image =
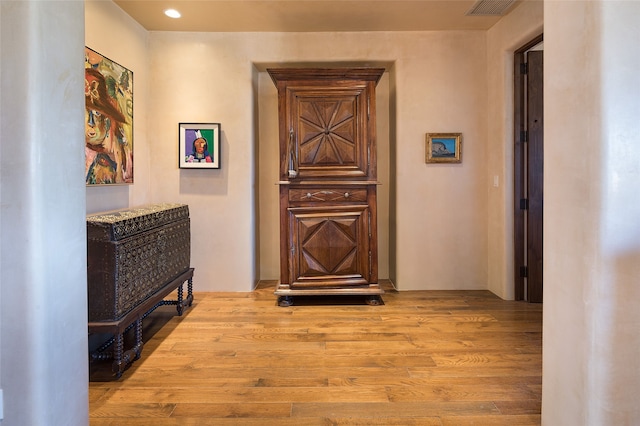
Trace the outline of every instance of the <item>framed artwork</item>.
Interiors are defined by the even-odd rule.
[[[133,145],[133,72],[85,46],[85,179],[87,185],[131,184],[134,182]]]
[[[220,149],[221,127],[220,123],[179,123],[179,168],[187,169],[191,168],[208,169],[220,169]]]
[[[426,163],[461,163],[462,133],[427,133],[426,138]]]

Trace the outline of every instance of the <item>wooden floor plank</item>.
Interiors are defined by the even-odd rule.
[[[275,403],[308,402],[318,401],[367,402],[388,402],[387,394],[383,386],[369,386],[360,388],[328,387],[257,387],[191,388],[180,388],[172,387],[168,389],[153,387],[140,387],[115,390],[108,399],[108,403],[119,403],[123,404],[129,401],[135,401],[139,403],[151,404],[157,401],[164,401],[168,403],[189,403],[204,404],[214,402],[228,404],[248,402]]]
[[[426,418],[441,417],[449,415],[464,416],[483,416],[500,415],[499,411],[491,401],[455,402],[425,401],[423,402],[369,403],[344,403],[340,402],[326,403],[303,403],[293,404],[292,417],[306,417],[323,416],[368,419],[401,418]]]
[[[540,415],[501,415],[499,416],[468,416],[464,417],[460,416],[446,416],[442,418],[442,422],[443,426],[475,426],[479,425],[486,426],[522,426],[541,425],[541,419]]]
[[[180,417],[149,419],[150,418],[128,418],[124,423],[122,419],[109,419],[97,418],[91,419],[91,426],[327,426],[339,424],[352,424],[350,423],[335,423],[323,418],[307,418],[273,417]],[[422,425],[426,423],[404,423],[407,426],[415,424]],[[364,425],[367,423],[360,423]],[[402,425],[403,423],[396,423]]]
[[[181,316],[175,316],[175,307],[162,306],[145,320],[143,355],[118,380],[112,376],[110,361],[92,362],[89,388],[90,426],[293,425],[499,425],[540,425],[542,341],[542,305],[501,300],[487,291],[419,291],[397,292],[387,285],[382,306],[368,306],[362,298],[307,298],[291,307],[279,307],[273,293],[275,282],[268,282],[247,293],[195,293],[194,305]]]

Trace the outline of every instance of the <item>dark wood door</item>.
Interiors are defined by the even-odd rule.
[[[544,164],[543,117],[543,51],[536,48],[544,41],[541,34],[514,53],[514,191],[514,235],[515,299],[533,302],[542,302],[543,296],[543,169]]]
[[[529,51],[527,55],[528,68],[527,73],[527,131],[528,135],[527,148],[527,188],[528,208],[526,213],[527,255],[527,301],[539,303],[543,300],[543,173],[544,166],[543,119],[543,51]]]

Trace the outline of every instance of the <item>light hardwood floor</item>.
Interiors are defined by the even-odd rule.
[[[91,426],[116,425],[192,426],[219,425],[540,425],[542,357],[542,305],[523,302],[503,301],[487,291],[387,291],[380,306],[367,306],[361,297],[315,298],[296,298],[294,307],[277,307],[273,282],[264,282],[252,293],[195,293],[194,305],[181,317],[175,316],[175,307],[163,306],[145,320],[143,356],[117,380],[110,377],[110,362],[92,363],[89,390],[90,420]]]

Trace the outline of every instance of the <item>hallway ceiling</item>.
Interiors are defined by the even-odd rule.
[[[503,16],[497,15],[468,16],[467,12],[476,4],[476,0],[251,0],[195,0],[114,0],[117,5],[149,31],[237,32],[331,32],[354,31],[418,31],[441,30],[487,30]],[[166,17],[163,12],[170,7],[177,10],[183,15],[179,20]],[[482,0],[491,7],[510,4],[514,0]],[[517,1],[505,10],[507,14],[518,5]]]

